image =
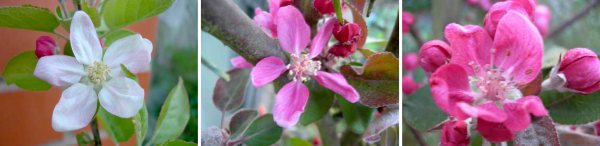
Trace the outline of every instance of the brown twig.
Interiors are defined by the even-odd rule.
[[[96,146],[100,146],[102,145],[101,142],[99,131],[98,129],[97,118],[94,118],[91,123],[91,126],[94,139],[94,145]]]
[[[600,0],[593,0],[582,10],[575,15],[569,19],[560,24],[556,29],[552,30],[548,38],[551,38],[556,36],[566,29],[568,27],[585,16],[592,10],[599,5],[600,5]]]
[[[391,52],[398,57],[399,57],[399,14],[398,12],[396,19],[396,23],[394,27],[391,35],[388,41],[388,43],[386,47],[386,51]]]

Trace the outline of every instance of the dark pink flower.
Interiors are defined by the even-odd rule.
[[[239,56],[232,58],[230,61],[234,68],[241,68],[239,69],[252,68],[253,66],[253,65],[245,60],[242,56]]]
[[[331,37],[333,29],[333,24],[338,22],[334,19],[329,19],[319,30],[311,42],[310,37],[310,29],[308,25],[305,21],[301,12],[292,6],[286,6],[280,8],[278,12],[277,24],[277,29],[280,45],[283,50],[291,54],[289,64],[285,65],[284,61],[277,57],[272,56],[264,58],[257,63],[250,73],[252,84],[256,87],[262,86],[271,82],[287,71],[292,81],[284,85],[277,93],[275,99],[275,104],[273,108],[273,116],[275,121],[279,126],[287,128],[294,126],[298,121],[300,116],[303,112],[309,96],[309,92],[307,87],[302,83],[312,77],[321,85],[340,95],[350,102],[355,102],[359,100],[359,94],[346,80],[340,73],[331,73],[320,70],[322,62],[312,59],[320,54]],[[309,42],[311,43],[309,49],[304,53]]]
[[[402,14],[402,23],[403,27],[402,29],[402,33],[408,33],[410,32],[410,28],[414,22],[414,17],[412,13],[405,11],[403,11]]]
[[[452,48],[452,54],[451,63],[438,68],[432,75],[430,80],[432,97],[441,110],[460,120],[464,120],[468,118],[477,118],[477,128],[484,138],[492,142],[508,141],[513,137],[501,136],[497,133],[488,133],[492,131],[497,131],[501,124],[506,131],[515,132],[523,130],[531,123],[530,115],[539,116],[549,115],[538,96],[525,96],[520,92],[519,87],[534,80],[541,70],[543,49],[543,41],[538,31],[529,19],[522,13],[510,10],[498,22],[495,35],[493,39],[482,27],[472,25],[462,26],[455,24],[446,25],[445,36]],[[492,125],[496,127],[485,127]]]
[[[468,135],[467,123],[463,121],[456,121],[455,120],[451,121],[445,122],[441,133],[441,146],[467,146],[470,142],[470,138]]]
[[[401,67],[407,71],[411,71],[416,70],[419,64],[418,59],[419,59],[416,53],[406,53],[408,54],[404,54],[402,58],[403,60],[403,66]]]
[[[569,50],[562,59],[560,66],[558,70],[558,74],[565,77],[566,82],[563,87],[572,91],[584,94],[589,94],[600,90],[600,61],[597,55],[592,51],[586,48],[575,48]]]
[[[340,43],[339,42],[330,48],[328,52],[333,55],[335,56],[342,57],[347,57],[354,53],[356,51],[357,47],[357,43],[348,43],[350,44]]]
[[[431,73],[441,66],[448,63],[450,61],[451,57],[451,50],[450,46],[446,43],[442,41],[438,40],[433,40],[427,42],[422,45],[419,51],[419,58],[418,62],[425,72],[430,74]]]
[[[498,2],[491,6],[491,7],[486,15],[485,14],[484,21],[484,26],[490,35],[490,36],[494,37],[499,21],[510,11],[512,11],[520,13],[530,20],[534,17],[534,15],[536,4],[536,0],[506,0],[508,1]]]
[[[293,0],[268,0],[269,4],[269,12],[265,11],[257,7],[255,10],[255,13],[254,20],[268,36],[273,38],[277,38],[277,26],[275,22],[277,12],[279,8],[285,6],[289,5],[293,3]]]
[[[548,31],[550,26],[552,16],[551,13],[550,9],[547,6],[543,5],[538,5],[535,10],[534,17],[535,18],[533,22],[540,32],[543,37],[544,35],[544,37],[548,35]]]
[[[51,37],[47,36],[40,36],[36,41],[36,46],[35,53],[38,58],[43,58],[41,57],[52,55],[56,55],[57,53],[57,47],[56,43]]]
[[[418,83],[413,80],[412,75],[406,75],[408,76],[404,76],[402,80],[402,90],[403,94],[407,95],[411,95],[422,86]]]

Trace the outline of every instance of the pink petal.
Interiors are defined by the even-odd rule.
[[[310,35],[311,31],[308,25],[305,21],[303,16],[301,12],[293,6],[286,6],[280,8],[278,12],[276,21],[277,27],[278,36],[280,45],[284,50],[290,53],[300,54],[302,51],[308,44],[310,40]]]
[[[490,63],[490,50],[492,47],[492,39],[486,31],[482,28],[478,26],[473,25],[461,26],[457,24],[453,23],[446,26],[445,31],[445,36],[450,44],[452,49],[452,55],[451,62],[462,66],[466,70],[469,75],[474,75],[473,65],[478,65],[482,66]]]
[[[470,137],[468,135],[468,128],[465,122],[459,121],[449,121],[444,124],[441,134],[441,145],[444,146],[466,146],[468,145],[470,141]]]
[[[472,106],[466,103],[458,103],[458,107],[465,113],[472,117],[476,117],[487,121],[494,122],[502,122],[506,120],[507,118],[507,114],[501,109],[497,107],[495,103],[491,102],[487,102],[489,103],[484,103],[476,106]]]
[[[518,83],[525,84],[535,79],[541,70],[543,50],[543,41],[537,29],[526,16],[514,11],[509,11],[500,21],[498,24],[497,30],[494,41],[494,45],[496,49],[494,55],[494,64],[503,70],[505,74],[506,74]]]
[[[539,97],[535,96],[527,96],[519,99],[516,101],[522,103],[525,110],[534,115],[535,116],[548,116],[548,112],[546,108],[544,107],[543,103]]]
[[[321,26],[319,30],[312,40],[309,52],[309,58],[313,58],[319,55],[326,46],[327,48],[327,44],[331,37],[332,33],[334,27],[337,22],[335,18],[331,18],[328,20]]]
[[[86,75],[83,64],[77,61],[74,57],[62,55],[54,55],[50,56],[46,56],[39,59],[37,63],[33,74],[37,77],[47,82],[52,85],[56,86],[63,87],[77,83],[82,79],[82,77]]]
[[[479,133],[487,140],[491,142],[501,142],[511,140],[515,137],[515,133],[506,128],[502,123],[490,122],[485,120],[481,118],[477,118],[477,126],[476,128]]]
[[[418,62],[425,72],[429,73],[433,73],[435,71],[441,66],[448,63],[450,61],[451,57],[451,49],[449,45],[443,41],[437,40],[432,40],[427,42],[422,45],[419,51]]]
[[[439,68],[436,72],[432,74],[430,81],[431,91],[432,96],[435,102],[440,108],[443,111],[461,120],[468,118],[468,116],[462,110],[458,109],[457,104],[462,102],[471,103],[473,100],[473,96],[469,95],[471,92],[469,84],[468,77],[466,72],[461,66],[454,64],[448,64]]]
[[[543,5],[538,5],[535,10],[534,17],[534,23],[535,25],[538,29],[541,35],[545,37],[545,36],[549,35],[548,33],[550,26],[552,15],[550,10],[547,6]]]
[[[295,125],[298,121],[300,116],[303,112],[308,99],[309,93],[308,88],[301,82],[293,81],[288,83],[281,88],[278,92],[275,98],[275,104],[273,108],[273,113],[274,121],[280,126],[285,128],[289,128]]]
[[[522,103],[516,102],[509,102],[504,104],[504,109],[506,112],[507,118],[505,122],[504,120],[504,124],[506,128],[512,131],[520,131],[525,129],[530,125],[531,121],[531,120],[530,116],[528,112],[524,107]]]
[[[348,101],[353,103],[359,100],[360,96],[356,90],[350,85],[348,84],[346,80],[342,74],[338,73],[330,73],[322,71],[318,71],[316,75],[314,76],[313,76],[318,83],[324,87],[325,87],[331,90],[345,98]]]
[[[253,65],[245,60],[242,56],[239,56],[232,58],[230,61],[234,68],[241,68],[239,69],[252,68],[253,66]]]
[[[533,10],[535,6],[535,2],[532,0],[509,0],[511,1],[498,2],[493,5],[489,10],[485,17],[484,18],[484,27],[493,38],[497,30],[497,28],[496,28],[499,22],[504,16],[508,11],[515,11],[523,14],[530,18],[533,16]]]
[[[272,14],[276,14],[278,10],[281,6],[281,0],[268,0],[269,6],[269,12],[274,13]]]
[[[270,37],[273,38],[277,38],[277,27],[273,19],[275,18],[270,14],[273,14],[265,11],[263,11],[259,8],[256,8],[255,11],[255,15],[253,19],[257,25],[259,25],[263,31],[264,32]]]
[[[287,70],[285,65],[283,61],[277,57],[271,56],[260,60],[252,70],[250,74],[251,76],[252,83],[254,87],[258,87],[262,86],[271,82],[277,78],[284,72]]]

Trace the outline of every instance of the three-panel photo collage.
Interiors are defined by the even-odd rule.
[[[0,0],[0,146],[119,146],[433,146],[600,146],[600,9],[600,0],[42,0]]]

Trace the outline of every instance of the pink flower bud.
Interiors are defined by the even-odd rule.
[[[332,0],[314,0],[314,3],[313,3],[316,10],[321,14],[331,14],[335,12],[334,5]],[[343,0],[342,3],[343,5]]]
[[[342,57],[347,57],[354,53],[356,51],[357,45],[356,43],[345,44],[343,43],[336,43],[329,51],[329,53],[335,56]]]
[[[403,11],[402,14],[402,23],[403,27],[402,29],[402,33],[408,33],[410,32],[410,28],[414,22],[414,18],[413,14],[409,12]]]
[[[575,48],[569,50],[562,59],[558,72],[559,74],[563,74],[566,80],[564,87],[571,90],[585,94],[589,94],[600,90],[600,61],[597,55],[592,51],[586,48]]]
[[[285,6],[290,5],[295,1],[293,0],[280,0],[280,7],[284,7]]]
[[[55,55],[57,51],[56,48],[57,46],[55,42],[51,37],[47,36],[40,36],[36,41],[36,46],[35,53],[38,58],[41,58],[45,56]]]
[[[421,84],[417,83],[413,80],[412,75],[407,75],[403,77],[402,82],[402,90],[403,94],[407,95],[411,95],[417,90],[421,87]]]
[[[467,125],[465,122],[457,121],[449,121],[444,124],[441,134],[441,145],[444,146],[466,146],[468,145],[470,141],[470,136],[469,138],[467,130]]]
[[[534,15],[535,21],[534,19],[534,24],[538,29],[541,35],[545,37],[546,36],[548,35],[548,30],[550,26],[551,18],[551,12],[547,6],[543,5],[538,5],[536,8]]]
[[[355,23],[346,23],[346,22],[343,24],[335,23],[333,33],[334,37],[340,42],[345,43],[353,43],[360,38],[361,34],[361,29],[359,25]]]
[[[416,53],[406,53],[408,54],[404,54],[402,60],[403,58],[403,69],[408,70],[406,71],[411,71],[415,70],[418,66],[418,57]]]
[[[422,45],[419,51],[419,63],[425,72],[430,73],[435,72],[435,70],[449,61],[451,57],[451,50],[450,46],[446,43],[442,41],[438,40],[432,40],[427,42]]]

